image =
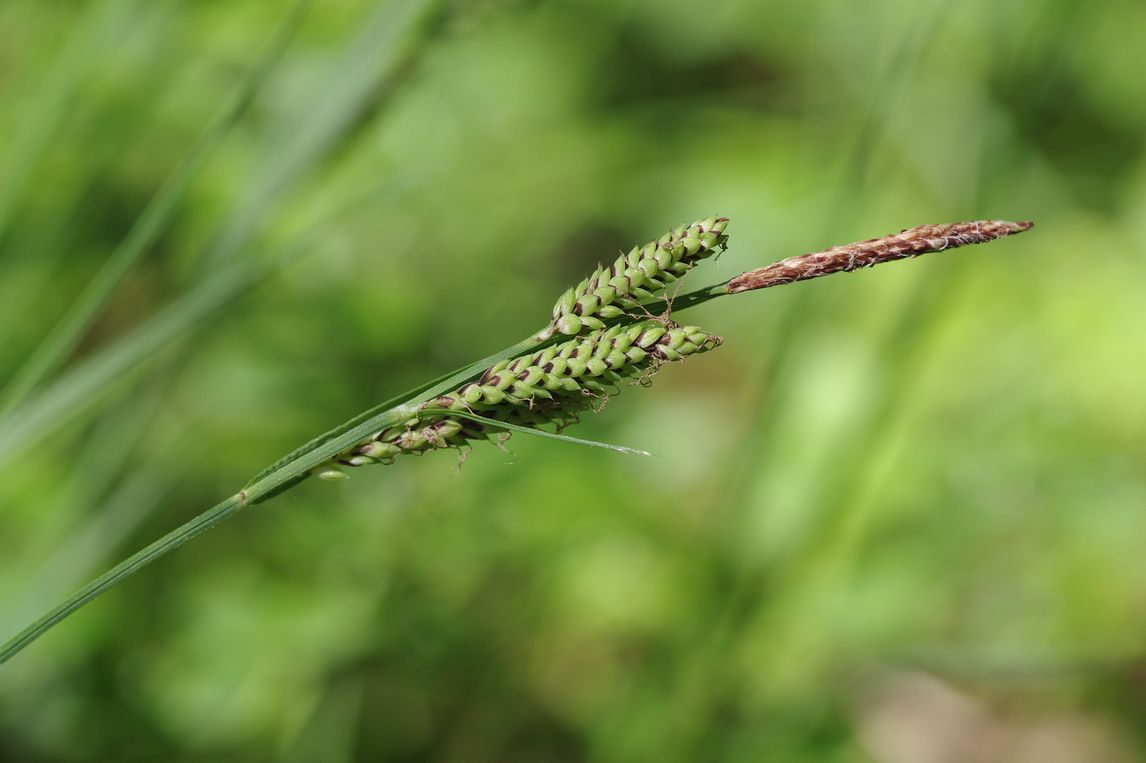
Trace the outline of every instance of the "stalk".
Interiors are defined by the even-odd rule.
[[[378,433],[427,414],[456,416],[514,431],[523,431],[553,438],[552,434],[441,405],[441,401],[466,384],[482,377],[486,370],[511,359],[538,352],[565,339],[555,328],[555,322],[504,350],[391,399],[301,446],[257,475],[243,489],[110,569],[0,646],[0,665],[6,662],[61,621],[138,570],[247,507],[261,503],[303,482],[318,468],[366,442]],[[982,243],[1031,229],[1033,222],[979,221],[911,228],[901,233],[792,257],[672,299],[638,303],[642,312],[670,311],[674,313],[691,308],[715,298],[786,284],[978,243]],[[628,313],[605,320],[603,325],[617,325]]]

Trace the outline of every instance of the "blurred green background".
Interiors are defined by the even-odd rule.
[[[6,638],[106,567],[228,495],[282,453],[396,392],[506,346],[544,325],[555,297],[602,259],[712,212],[731,217],[729,252],[688,277],[698,287],[776,259],[922,224],[987,217],[1036,220],[1034,232],[983,246],[709,303],[681,316],[724,335],[720,351],[665,369],[650,390],[628,390],[572,433],[654,451],[647,460],[516,435],[507,450],[479,446],[461,469],[450,451],[357,471],[343,484],[312,481],[217,528],[116,588],[0,668],[0,757],[15,761],[649,761],[1131,761],[1146,758],[1146,299],[1146,7],[1136,0],[1089,3],[1025,0],[810,2],[317,0],[279,58],[67,361],[0,416],[0,637]],[[3,0],[0,20],[0,381],[9,385],[272,45],[289,5],[267,1]]]

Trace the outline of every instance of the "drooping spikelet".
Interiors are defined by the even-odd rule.
[[[681,225],[660,237],[621,256],[609,267],[599,265],[592,275],[564,293],[555,306],[549,331],[575,336],[586,329],[595,330],[603,327],[602,319],[615,318],[654,298],[657,292],[686,273],[698,262],[711,255],[725,244],[728,218],[710,217],[687,225]]]
[[[648,320],[594,331],[583,336],[490,367],[479,378],[450,393],[424,402],[409,421],[376,433],[370,440],[345,452],[317,471],[320,477],[335,478],[342,476],[337,466],[359,466],[374,463],[388,463],[401,454],[463,445],[472,440],[488,439],[505,431],[488,424],[450,415],[422,412],[455,410],[532,428],[548,425],[561,428],[594,402],[615,392],[620,382],[653,373],[665,362],[676,361],[718,346],[721,338],[694,326],[665,325],[658,321]]]

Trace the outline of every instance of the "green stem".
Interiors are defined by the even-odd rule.
[[[254,478],[242,491],[172,532],[99,577],[9,641],[0,647],[1,665],[56,624],[134,572],[232,515],[242,507],[266,501],[304,481],[313,469],[375,433],[418,415],[418,403],[437,397],[476,377],[492,364],[538,350],[563,338],[549,327],[504,350],[391,399],[311,441],[276,462]],[[667,315],[694,307],[717,297],[798,281],[972,243],[979,243],[1030,229],[1032,224],[1001,221],[983,221],[942,226],[921,226],[884,239],[875,239],[794,258],[743,274],[723,283],[642,305],[647,313]],[[559,439],[573,440],[560,435],[542,434]],[[454,413],[481,421],[486,419]],[[503,428],[516,429],[501,422]],[[612,323],[632,318],[617,318]]]
[[[728,281],[700,289],[668,299],[664,299],[645,305],[645,309],[654,314],[667,311],[674,313],[689,309],[715,298],[729,294]]]
[[[191,520],[122,562],[91,582],[23,630],[0,647],[0,665],[7,661],[67,617],[137,571],[248,506],[263,502],[299,484],[309,476],[310,470],[375,432],[400,423],[416,413],[416,405],[409,403],[413,398],[430,399],[453,389],[500,360],[518,355],[544,344],[529,339],[388,401],[319,437],[272,465],[238,493]]]
[[[62,603],[34,622],[0,647],[0,664],[4,663],[64,619],[120,582],[125,578],[191,539],[215,526],[237,512],[243,506],[239,494],[227,499],[128,558],[91,582]]]
[[[145,566],[230,517],[246,506],[258,504],[290,489],[305,480],[313,469],[376,432],[405,421],[418,413],[418,403],[454,390],[497,362],[535,351],[565,338],[541,331],[501,351],[390,399],[311,441],[276,462],[255,477],[244,489],[156,541],[109,570],[30,625],[0,647],[0,665],[7,661],[67,617]],[[690,308],[728,293],[726,285],[720,284],[678,296],[671,300],[650,303],[645,307],[653,313],[667,310],[670,305],[674,312]],[[567,438],[545,434],[558,439]]]

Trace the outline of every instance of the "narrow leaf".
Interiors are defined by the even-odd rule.
[[[23,365],[6,388],[0,406],[0,415],[10,412],[45,378],[58,368],[71,353],[128,271],[148,250],[173,216],[178,204],[194,179],[228,132],[240,119],[294,37],[312,0],[299,0],[284,19],[259,63],[249,72],[236,93],[212,121],[175,172],[160,189],[137,219],[129,233],[64,316]]]
[[[462,418],[478,422],[508,431],[519,432],[533,436],[556,440],[578,445],[605,449],[620,453],[652,457],[652,453],[643,450],[596,441],[573,437],[558,433],[549,432],[539,429],[509,423],[467,412],[450,409],[429,408],[421,410],[420,414],[446,415],[456,418]]]

